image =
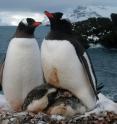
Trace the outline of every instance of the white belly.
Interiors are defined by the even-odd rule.
[[[42,64],[44,72],[45,77],[48,83],[50,83],[56,86],[64,88],[69,90],[73,93],[82,101],[85,106],[87,106],[88,110],[90,110],[95,107],[96,103],[96,98],[92,89],[88,78],[86,72],[85,72],[81,63],[76,54],[76,52],[72,44],[69,42],[65,40],[63,41],[59,41],[53,40],[55,41],[44,40],[42,44],[41,51],[42,60]],[[55,79],[56,78],[58,79]]]
[[[12,39],[9,45],[7,52],[4,69],[3,74],[3,90],[5,94],[6,97],[10,103],[14,102],[16,100],[22,102],[23,102],[24,99],[29,92],[31,90],[38,85],[43,83],[42,69],[41,65],[40,54],[39,48],[37,42],[34,38],[30,39],[24,38],[15,38],[13,39]]]

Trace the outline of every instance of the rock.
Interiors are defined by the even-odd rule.
[[[68,119],[68,123],[76,123],[77,121],[77,124],[117,124],[117,114],[115,114],[112,112],[103,112],[97,115],[94,113],[86,117],[77,118],[79,117],[77,115],[69,120]]]
[[[78,22],[73,23],[73,30],[78,38],[78,42],[79,41],[83,44],[86,49],[91,45],[89,44],[93,44],[95,45],[100,44],[104,46],[104,47],[111,48],[117,48],[117,14],[113,14],[115,13],[111,14],[111,20],[110,18],[100,17],[97,18],[93,17],[95,18],[90,18],[86,20]]]
[[[112,21],[113,25],[115,25],[117,28],[117,14],[116,13],[112,13],[111,16]]]
[[[117,104],[117,95],[115,95],[114,98],[114,102],[116,102]]]
[[[27,112],[14,113],[8,112],[4,112],[0,113],[0,124],[53,124],[57,123],[55,124],[60,124],[62,119],[63,119],[61,116],[61,119],[56,116],[56,118],[51,118],[51,116],[46,114],[42,113],[35,114]]]
[[[11,112],[3,112],[1,113],[0,114],[0,124],[22,124],[27,122],[32,118],[34,117],[34,114],[26,112],[15,113]]]
[[[66,119],[60,116],[56,115],[52,115],[52,116],[42,113],[35,114],[27,112],[14,113],[12,112],[1,112],[0,115],[0,124],[117,124],[117,114],[116,114],[112,112],[102,112],[99,114],[98,115],[94,113],[90,115],[86,116],[85,115],[80,116],[77,114],[74,116],[70,118],[68,118]]]

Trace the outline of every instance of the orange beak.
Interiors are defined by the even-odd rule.
[[[44,11],[44,14],[49,18],[54,18],[53,14],[47,11]]]
[[[35,27],[37,27],[43,23],[39,22],[34,22],[33,25]]]

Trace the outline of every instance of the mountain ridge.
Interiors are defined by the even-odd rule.
[[[72,8],[70,8],[64,11],[64,18],[69,18],[71,22],[82,21],[92,17],[109,17],[110,19],[110,14],[112,13],[116,13],[117,11],[117,7],[113,6],[105,6],[107,7],[101,6],[78,6],[75,8],[70,9]]]

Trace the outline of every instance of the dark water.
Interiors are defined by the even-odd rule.
[[[91,58],[92,62],[94,66],[94,69],[96,73],[97,78],[99,83],[103,83],[104,84],[104,88],[102,90],[103,93],[107,96],[117,101],[117,50],[110,50],[102,48],[97,48],[93,49],[88,49],[89,54]],[[6,53],[7,48],[9,43],[9,41],[13,35],[15,31],[16,27],[0,27],[0,57],[5,53]],[[36,30],[35,35],[38,41],[40,47],[42,40],[49,30],[49,27],[41,27]]]

